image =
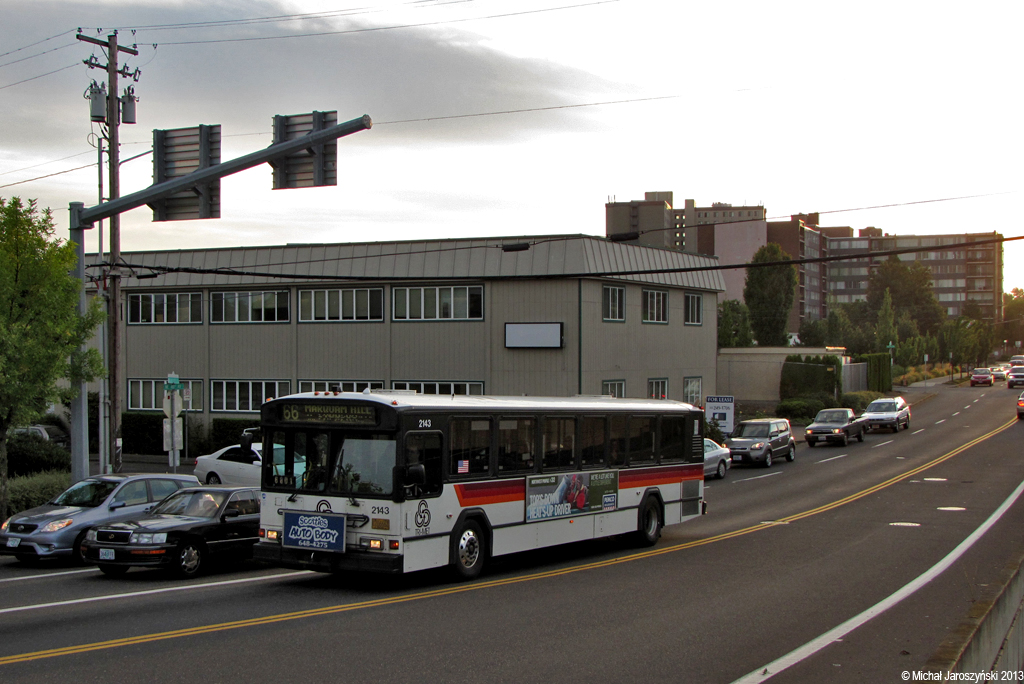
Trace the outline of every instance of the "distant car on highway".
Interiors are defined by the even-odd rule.
[[[740,422],[726,441],[726,445],[730,450],[733,465],[738,463],[749,464],[757,463],[765,467],[770,467],[776,457],[784,456],[791,463],[795,458],[796,447],[789,421],[784,419],[753,419]]]
[[[1019,420],[1024,420],[1024,393],[1023,391],[1017,400],[1017,416]]]
[[[986,367],[987,368],[975,368],[972,372],[970,379],[970,386],[982,385],[993,386],[994,382],[993,374],[991,369]]]
[[[1007,386],[1009,389],[1013,389],[1018,386],[1024,386],[1024,366],[1017,366],[1010,369],[1007,375]]]
[[[888,428],[897,433],[901,426],[905,429],[909,429],[911,416],[910,406],[903,397],[893,397],[877,399],[869,404],[862,415],[867,421],[869,428],[874,429]]]
[[[705,479],[712,477],[719,479],[724,479],[727,471],[731,465],[732,461],[729,448],[723,446],[708,438],[704,438],[703,442],[704,446],[704,475]]]
[[[68,558],[81,559],[81,545],[89,528],[95,525],[139,516],[156,503],[182,488],[200,484],[194,476],[181,474],[113,474],[96,476],[80,480],[48,503],[14,515],[0,525],[0,554],[12,555],[24,562],[54,558]]]
[[[1006,380],[1008,369],[1003,366],[991,367],[993,378],[999,380]]]
[[[106,575],[123,575],[131,566],[158,567],[168,569],[185,578],[196,576],[215,558],[251,559],[253,546],[258,540],[260,504],[259,488],[204,486],[177,491],[158,505],[148,514],[135,519],[95,527],[89,530],[82,545],[85,561],[97,565]]]
[[[824,409],[817,414],[812,423],[805,428],[805,440],[808,447],[812,447],[819,441],[840,443],[845,446],[852,437],[864,442],[864,434],[868,427],[868,420],[862,417],[858,417],[852,409],[845,408]]]
[[[1024,355],[1013,355],[1010,360],[1010,367],[1024,367]]]

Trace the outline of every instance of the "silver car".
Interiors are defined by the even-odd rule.
[[[791,463],[795,458],[796,446],[789,421],[785,419],[756,419],[746,420],[738,424],[726,442],[730,450],[733,464],[759,464],[765,467],[771,467],[774,459],[783,456]]]
[[[871,402],[866,408],[862,416],[867,421],[868,429],[890,429],[894,432],[898,432],[900,428],[909,429],[911,417],[910,405],[901,397],[893,397],[891,398],[882,398]]]
[[[155,504],[181,488],[199,485],[198,479],[191,475],[163,474],[113,474],[89,477],[74,484],[49,503],[22,512],[10,517],[0,525],[0,554],[16,556],[20,560],[29,562],[42,559],[65,558],[81,559],[81,544],[89,528],[96,525],[139,517]]]
[[[710,439],[704,438],[703,442],[704,446],[704,474],[705,480],[713,477],[717,479],[724,479],[726,475],[727,470],[731,467],[732,461],[729,448],[722,446]]]

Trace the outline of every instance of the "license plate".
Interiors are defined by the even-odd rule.
[[[115,560],[115,549],[109,549],[101,548],[99,551],[99,556],[100,560]]]
[[[6,545],[9,548],[14,548],[20,546],[21,538],[8,538]]]

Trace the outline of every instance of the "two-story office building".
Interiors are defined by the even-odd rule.
[[[301,391],[391,388],[441,394],[657,396],[700,404],[716,391],[716,297],[724,288],[720,272],[700,269],[719,263],[714,257],[612,242],[596,236],[553,236],[186,250],[122,253],[129,275],[122,282],[122,405],[127,411],[160,409],[164,378],[173,371],[192,390],[189,409],[205,416],[256,413],[264,399]]]

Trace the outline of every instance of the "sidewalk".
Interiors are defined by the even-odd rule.
[[[121,473],[170,473],[174,470],[168,465],[168,455],[123,454]],[[194,455],[187,459],[182,455],[180,464],[175,471],[179,474],[192,474],[195,462]],[[99,463],[97,454],[90,454],[89,473],[94,474],[99,474]]]

